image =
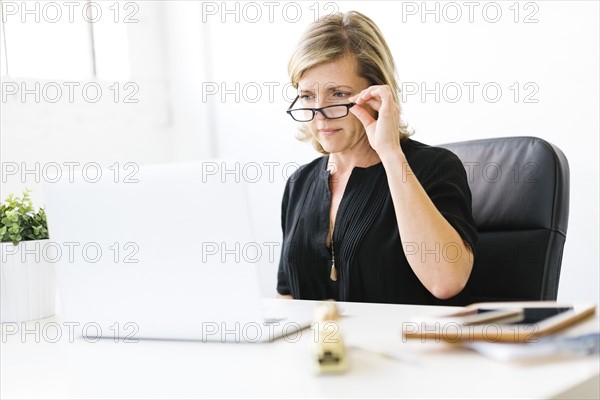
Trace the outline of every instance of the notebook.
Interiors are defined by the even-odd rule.
[[[54,183],[44,182],[44,192],[50,239],[56,269],[61,319],[73,325],[76,333],[84,337],[101,337],[123,340],[166,339],[256,343],[271,341],[284,335],[299,335],[311,322],[314,303],[308,302],[261,298],[258,271],[260,267],[258,253],[271,250],[253,240],[247,185],[238,175],[227,172],[236,166],[227,166],[226,162],[200,161],[191,163],[139,166],[130,164],[126,170],[113,167],[77,172]],[[215,166],[225,172],[215,172]]]

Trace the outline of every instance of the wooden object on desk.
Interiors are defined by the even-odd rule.
[[[338,373],[345,372],[348,368],[348,359],[345,344],[340,330],[339,317],[339,311],[334,301],[328,301],[320,304],[316,307],[315,320],[313,326],[316,331],[315,338],[316,339],[312,347],[315,366],[318,373]]]
[[[534,341],[541,337],[559,332],[595,314],[596,306],[592,304],[571,304],[541,301],[542,302],[497,302],[473,304],[458,312],[431,317],[421,318],[417,317],[411,322],[404,322],[402,332],[404,338],[413,339],[444,341],[453,343],[481,341],[511,343],[524,343]],[[481,309],[490,310],[515,310],[520,309],[524,311],[524,315],[527,316],[527,311],[540,308],[571,308],[571,309],[549,317],[537,322],[530,322],[516,323],[512,321],[501,321],[490,322],[474,325],[463,323],[465,311]]]

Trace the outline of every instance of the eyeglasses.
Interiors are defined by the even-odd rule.
[[[341,104],[328,106],[320,108],[305,108],[291,109],[299,99],[299,95],[290,106],[286,112],[296,121],[301,122],[309,122],[316,116],[316,112],[320,112],[326,119],[339,119],[347,116],[349,112],[349,109],[355,105],[355,103]]]

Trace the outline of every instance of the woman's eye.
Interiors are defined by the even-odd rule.
[[[345,92],[336,92],[333,94],[334,96],[335,97],[341,98],[350,96],[349,95],[349,93]]]
[[[304,94],[306,95],[300,95],[300,99],[303,100],[309,100],[313,98],[313,96],[308,94]]]

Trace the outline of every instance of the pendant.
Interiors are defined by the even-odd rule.
[[[330,275],[330,279],[333,281],[337,281],[337,270],[334,263],[332,263],[332,265]]]

